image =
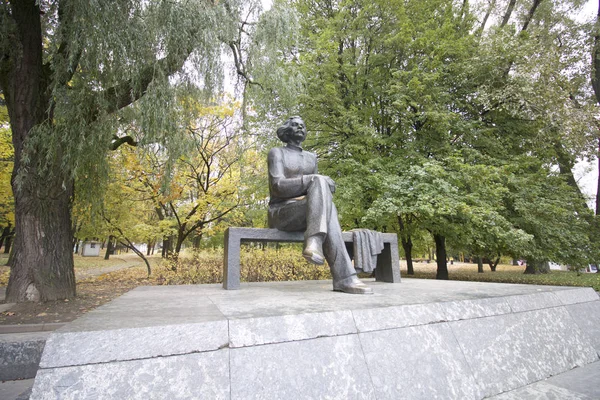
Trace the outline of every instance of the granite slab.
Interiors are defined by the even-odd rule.
[[[600,300],[590,301],[592,302],[572,304],[565,307],[581,331],[585,333],[592,343],[592,344],[600,356]]]
[[[377,399],[420,399],[424,400],[435,399],[480,399],[481,395],[463,354],[447,323],[363,333],[359,334],[360,339],[372,378]]]
[[[579,330],[575,322],[564,307],[552,307],[547,309],[476,319],[453,322],[449,323],[460,346],[475,379],[482,389],[484,396],[490,396],[517,388],[564,371],[596,361],[598,356],[587,335]]]
[[[360,343],[356,335],[346,335],[301,341],[235,349],[231,349],[231,399],[290,399],[315,399],[319,398],[334,399],[376,399],[366,362],[362,353]]]
[[[70,367],[42,369],[38,372],[30,399],[35,400],[59,399],[68,400],[91,399],[126,399],[131,400],[162,399],[229,399],[230,392],[229,381],[229,348],[223,350],[166,357],[162,357],[131,361],[123,361]]]
[[[418,398],[477,399],[506,392],[551,376],[598,360],[598,331],[600,323],[600,301],[592,289],[409,279],[400,284],[366,281],[376,293],[367,297],[333,292],[329,281],[246,283],[242,291],[229,291],[215,285],[140,287],[54,332],[48,339],[31,399],[200,398]]]

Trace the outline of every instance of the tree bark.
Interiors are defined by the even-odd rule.
[[[113,235],[109,235],[107,242],[106,250],[104,258],[105,260],[109,260],[109,258],[113,248],[112,243],[113,239]]]
[[[9,254],[11,249],[13,235],[10,234],[5,237],[4,248],[4,254]]]
[[[197,250],[200,248],[201,238],[201,236],[200,235],[196,235],[193,240],[193,248]]]
[[[407,274],[410,275],[414,275],[414,269],[412,257],[412,248],[413,246],[412,241],[409,236],[408,240],[401,239],[402,245],[404,250],[407,263]]]
[[[151,275],[151,267],[147,259],[142,252],[138,250],[130,240],[126,238],[123,239],[126,241],[120,241],[120,242],[125,248],[129,250],[130,249],[137,255],[141,258],[142,258],[146,265],[147,269],[147,276],[150,277]]]
[[[414,275],[414,270],[412,256],[412,249],[413,245],[411,237],[406,230],[404,222],[401,216],[397,217],[400,229],[401,244],[402,244],[405,253],[405,257],[407,261],[407,275]]]
[[[597,190],[595,202],[595,214],[596,216],[600,216],[600,135],[598,138],[598,151],[597,155],[598,161],[598,173],[597,186]]]
[[[592,64],[591,81],[597,102],[600,103],[600,0],[599,4],[594,34],[594,43],[592,51]],[[599,224],[598,220],[600,213],[600,131],[598,134],[598,151],[597,155],[598,161],[598,170],[597,189],[595,205],[596,224]],[[598,268],[597,273],[600,273],[600,268]]]
[[[507,24],[510,18],[513,11],[514,7],[516,3],[516,0],[510,0],[506,11],[500,26],[503,27]]]
[[[175,245],[174,256],[176,258],[177,258],[181,250],[182,245],[186,237],[187,237],[181,229],[180,229],[178,233]],[[183,228],[185,229],[185,225]]]
[[[478,273],[484,273],[483,264],[483,262],[482,257],[479,256],[477,257]]]
[[[75,296],[75,282],[72,252],[71,206],[73,183],[67,175],[63,173],[58,162],[45,179],[35,179],[39,174],[36,161],[45,156],[32,150],[27,153],[30,159],[29,168],[22,184],[18,185],[15,179],[20,172],[26,142],[31,138],[33,127],[52,120],[46,113],[48,108],[47,77],[44,71],[40,9],[35,0],[11,2],[11,16],[14,23],[15,47],[2,61],[2,73],[0,77],[0,87],[4,93],[9,116],[15,157],[11,182],[15,200],[15,236],[11,272],[6,294],[6,302],[43,301],[71,298]]]
[[[46,301],[71,298],[75,296],[75,280],[72,251],[71,224],[71,190],[63,190],[61,183],[53,182],[57,186],[54,196],[43,196],[13,189],[15,193],[15,203],[16,231],[14,245],[14,256],[6,296],[7,302]]]
[[[526,19],[521,30],[522,32],[527,30],[528,27],[533,18],[533,16],[535,13],[542,0],[534,0]]]
[[[496,0],[490,0],[490,2],[485,14],[485,15],[480,26],[477,31],[477,36],[481,35],[483,31],[491,13],[495,7]]]
[[[173,247],[174,235],[170,235],[164,238],[163,237],[163,242],[162,257],[165,258],[171,258],[173,253]]]
[[[498,264],[499,264],[500,260],[500,257],[498,257],[494,260],[496,261],[492,261],[491,259],[488,259],[488,265],[489,265],[492,272],[495,272]]]
[[[441,280],[448,280],[449,278],[447,266],[447,259],[445,243],[445,237],[438,234],[434,234],[434,239],[436,246],[437,270],[436,279]]]
[[[11,226],[9,225],[3,229],[2,234],[0,237],[0,249],[3,245],[6,238],[7,239],[9,237],[11,229]],[[6,253],[7,253],[6,249],[5,252]]]
[[[528,260],[526,266],[526,270],[525,268],[524,274],[534,274],[549,273],[550,271],[548,262],[546,261]]]

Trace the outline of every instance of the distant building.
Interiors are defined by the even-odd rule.
[[[568,266],[559,264],[554,262],[548,262],[550,270],[561,270],[566,271],[568,270]]]
[[[81,250],[81,256],[84,257],[90,257],[99,256],[100,253],[101,243],[97,241],[87,241],[83,243]]]

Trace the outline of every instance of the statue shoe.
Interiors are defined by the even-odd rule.
[[[352,294],[373,294],[373,290],[365,284],[355,275],[350,276],[339,281],[333,283],[333,290]]]
[[[322,250],[322,238],[318,236],[311,236],[306,239],[304,250],[302,254],[305,259],[310,263],[320,265],[324,264],[325,260]]]

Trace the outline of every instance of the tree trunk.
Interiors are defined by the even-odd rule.
[[[598,138],[598,151],[597,155],[598,161],[598,173],[597,186],[597,190],[595,204],[595,214],[596,216],[600,216],[600,135]],[[600,53],[599,56],[600,58]]]
[[[10,234],[10,225],[3,229],[2,234],[0,237],[0,249],[3,245],[6,238],[7,239]]]
[[[491,259],[488,260],[488,265],[489,265],[492,272],[495,272],[498,264],[499,264],[500,260],[500,257],[497,257],[495,261],[491,261]]]
[[[163,244],[162,257],[165,258],[171,258],[173,253],[173,247],[174,235],[169,235],[163,239]]]
[[[126,238],[123,239],[126,241],[121,241],[120,243],[129,250],[130,249],[137,255],[141,258],[142,258],[146,265],[147,269],[147,274],[149,278],[151,275],[151,267],[147,259],[142,252],[138,250],[130,240]]]
[[[5,239],[5,244],[4,242],[5,247],[4,250],[4,254],[9,254],[10,252],[11,247],[12,243],[12,235],[8,235]]]
[[[15,203],[16,231],[14,245],[14,257],[6,295],[7,302],[46,301],[73,298],[76,293],[72,250],[71,225],[71,190],[64,190],[62,183],[54,182],[57,186],[53,196],[40,196],[14,187]],[[72,188],[72,184],[68,184],[68,188]]]
[[[592,66],[591,81],[597,102],[600,103],[600,0],[598,9],[596,23],[594,34],[594,42],[592,52]],[[598,143],[598,174],[596,199],[595,206],[596,224],[599,224],[598,219],[600,215],[600,134],[599,132]],[[600,273],[600,268],[598,268],[597,273]]]
[[[549,267],[549,263],[546,261],[528,260],[526,266],[526,270],[525,268],[524,274],[534,274],[549,273],[550,271]]]
[[[483,262],[482,257],[479,256],[477,257],[478,273],[484,273],[483,264]]]
[[[478,35],[481,35],[483,31],[491,13],[495,7],[496,0],[491,0],[487,9],[484,17],[480,26],[477,31]]]
[[[411,237],[408,233],[405,227],[404,222],[401,216],[398,216],[397,219],[399,224],[400,230],[401,244],[402,244],[407,262],[407,275],[414,275],[414,270],[412,256],[412,249],[413,245]]]
[[[407,263],[407,274],[410,275],[414,275],[414,270],[412,256],[412,248],[413,246],[412,241],[409,236],[408,240],[404,240],[404,239],[401,240],[402,244],[404,250]]]
[[[516,0],[510,0],[508,5],[507,10],[504,15],[503,19],[500,26],[503,27],[507,24],[512,14],[514,7],[516,3]]]
[[[104,258],[105,260],[109,260],[110,255],[112,251],[113,247],[112,243],[113,239],[113,235],[109,235],[107,242],[106,250]]]
[[[441,280],[448,280],[449,278],[447,266],[445,242],[445,237],[438,234],[434,234],[434,239],[436,246],[437,270],[436,279]]]
[[[14,246],[10,251],[8,259],[5,265],[11,267],[13,262],[14,256]]]
[[[196,235],[193,240],[193,248],[197,250],[200,248],[201,238],[201,236],[200,235]]]
[[[48,155],[35,148],[28,149],[27,156],[29,160],[27,173],[20,178],[20,185],[15,181],[21,170],[26,144],[36,132],[34,128],[44,123],[52,124],[52,117],[47,114],[49,107],[48,76],[44,74],[41,20],[41,12],[37,0],[10,2],[11,16],[16,26],[14,47],[1,59],[6,68],[0,76],[0,87],[5,97],[11,126],[14,157],[12,184],[15,201],[15,233],[11,271],[6,294],[6,302],[43,301],[71,298],[75,296],[75,281],[73,265],[72,245],[71,205],[73,190],[73,182],[61,168],[59,155],[55,157],[56,163],[50,165],[43,175],[37,168],[44,163]],[[50,131],[52,126],[45,126]],[[9,63],[4,62],[8,56]]]
[[[176,258],[178,256],[181,250],[182,245],[183,241],[179,235],[176,241],[175,249],[174,253]]]

